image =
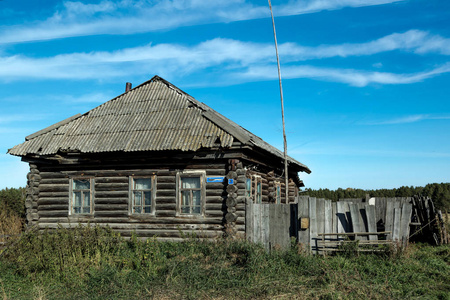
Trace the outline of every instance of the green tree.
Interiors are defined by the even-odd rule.
[[[26,217],[25,216],[25,188],[6,188],[0,191],[0,209],[3,210],[14,213],[15,214],[22,218]]]

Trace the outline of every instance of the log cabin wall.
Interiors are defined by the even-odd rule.
[[[134,165],[118,163],[114,165],[104,163],[72,165],[38,165],[33,168],[33,174],[39,174],[40,182],[36,184],[37,176],[33,177],[33,188],[29,190],[28,197],[39,196],[34,209],[36,214],[28,214],[31,218],[31,224],[38,224],[38,228],[57,228],[59,223],[64,227],[75,226],[79,223],[93,223],[109,226],[126,237],[130,236],[134,231],[139,237],[151,237],[156,236],[161,239],[176,240],[193,233],[200,237],[207,238],[222,236],[224,228],[224,218],[227,210],[225,202],[227,182],[205,182],[205,193],[204,214],[200,216],[189,216],[177,215],[177,173],[185,171],[205,173],[205,178],[225,176],[228,172],[227,160],[213,160],[191,161],[187,163],[164,161],[164,165],[158,165],[154,162],[144,162]],[[149,176],[156,175],[155,215],[129,214],[130,177]],[[70,214],[70,195],[71,191],[70,178],[88,178],[93,180],[93,212],[88,215],[82,215]],[[242,232],[244,228],[244,217],[236,221],[236,229]],[[245,215],[244,206],[241,204],[236,207],[236,211],[239,216]]]
[[[30,229],[36,225],[39,220],[38,209],[39,187],[41,179],[40,173],[36,164],[30,164],[30,171],[27,175],[26,198],[25,204],[26,210],[26,214],[27,228]]]

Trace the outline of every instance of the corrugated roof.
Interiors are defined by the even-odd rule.
[[[201,148],[211,148],[219,138],[222,148],[231,147],[235,139],[246,145],[259,148],[281,158],[283,153],[243,128],[218,113],[160,77],[156,76],[150,80],[99,106],[82,115],[77,115],[55,124],[26,137],[26,141],[10,149],[8,153],[19,156],[33,155],[53,155],[61,151],[78,151],[82,153],[94,153],[120,151],[130,152],[137,151],[151,151],[172,150],[195,151]],[[306,166],[289,157],[290,163],[309,173],[310,171]]]

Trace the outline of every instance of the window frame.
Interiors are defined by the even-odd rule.
[[[245,194],[246,198],[251,199],[252,199],[253,194],[253,190],[252,188],[253,184],[252,177],[250,176],[246,176],[245,189]]]
[[[254,203],[262,203],[262,177],[259,175],[253,174],[252,177],[252,188],[254,196]],[[258,184],[260,184],[260,188],[258,193],[258,191]]]
[[[94,189],[95,185],[94,178],[92,177],[85,177],[79,176],[81,177],[74,177],[70,178],[69,185],[69,216],[87,216],[94,215]],[[89,180],[90,187],[89,190],[90,203],[89,208],[90,206],[90,212],[88,213],[75,213],[74,210],[74,200],[75,202],[74,193],[76,191],[78,191],[78,189],[74,189],[74,181],[76,181],[77,180]],[[86,206],[81,206],[81,208],[85,207]],[[80,191],[85,191],[81,189]]]
[[[281,191],[282,193],[281,187],[281,183],[279,181],[275,181],[274,184],[275,201],[276,204],[281,204]]]
[[[156,212],[156,186],[157,182],[156,175],[153,175],[149,176],[129,176],[129,188],[128,207],[128,211],[129,215],[140,216],[155,216]],[[134,203],[134,193],[136,190],[134,189],[134,185],[135,179],[150,179],[151,181],[151,189],[149,190],[137,190],[142,192],[149,191],[151,192],[151,211],[150,213],[146,213],[142,211],[141,213],[136,213],[133,209],[135,205],[133,205]],[[141,207],[142,207],[143,210],[144,203],[142,203]]]
[[[181,217],[205,217],[206,195],[206,171],[180,171],[182,172],[177,172],[176,177],[176,216]],[[182,178],[186,178],[194,178],[196,177],[200,179],[200,213],[182,213],[181,209],[182,205],[182,191],[186,189],[182,189]],[[192,212],[192,206],[191,209]]]

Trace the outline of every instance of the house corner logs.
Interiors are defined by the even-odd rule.
[[[38,209],[39,186],[41,179],[40,172],[35,164],[30,164],[30,171],[27,175],[26,198],[25,204],[26,210],[26,223],[27,229],[32,229],[33,225],[37,223],[39,219]]]
[[[225,228],[226,236],[232,238],[236,238],[238,230],[237,231],[236,223],[238,219],[237,207],[239,198],[238,195],[239,188],[238,187],[238,177],[243,171],[245,175],[245,170],[243,170],[243,164],[236,159],[230,159],[228,162],[228,168],[229,170],[226,177],[228,184],[226,189],[227,193],[226,204],[227,208],[227,212],[225,216]]]

